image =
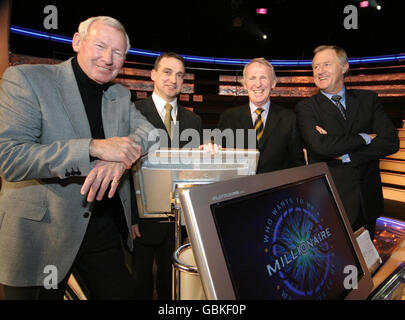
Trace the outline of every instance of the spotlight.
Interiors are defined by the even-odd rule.
[[[381,10],[382,9],[381,5],[377,5],[376,8],[377,10]]]
[[[256,10],[256,14],[262,15],[266,15],[267,13],[267,8],[257,8]]]
[[[362,8],[370,6],[369,5],[369,1],[361,1],[360,4],[361,9]]]
[[[261,37],[265,40],[267,39],[267,35],[265,34]]]

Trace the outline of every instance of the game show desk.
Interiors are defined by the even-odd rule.
[[[374,300],[405,300],[405,237],[392,254],[374,275],[373,278],[374,285],[373,292],[368,298]]]

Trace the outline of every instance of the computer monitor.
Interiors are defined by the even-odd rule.
[[[372,289],[372,281],[326,164],[319,163],[310,165],[226,181],[184,190],[179,194],[189,237],[206,296],[211,299],[362,299],[367,297]]]
[[[171,212],[172,204],[177,186],[207,184],[235,178],[246,175],[255,175],[259,156],[259,150],[235,149],[223,149],[213,155],[203,150],[186,148],[180,149],[173,148],[169,149],[162,148],[142,157],[135,167],[134,172],[134,181],[136,193],[136,197],[139,216],[143,218],[147,218],[166,217],[168,212]]]

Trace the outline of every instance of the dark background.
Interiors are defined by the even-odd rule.
[[[309,1],[275,0],[271,1],[244,0],[190,1],[129,1],[123,0],[90,2],[73,0],[69,1],[35,1],[13,0],[12,6],[11,24],[71,37],[76,30],[80,22],[91,16],[100,15],[110,15],[121,21],[126,28],[131,40],[131,48],[161,51],[174,51],[181,54],[248,59],[261,56],[271,59],[311,59],[313,49],[320,44],[338,44],[345,48],[350,57],[392,54],[400,53],[405,51],[404,37],[405,23],[404,13],[405,1],[378,0],[382,8],[379,12],[375,7],[377,1],[371,0],[369,8],[358,8],[359,1],[339,1],[335,0]],[[50,57],[58,51],[72,53],[70,46],[50,43],[38,46],[38,40],[29,40],[25,37],[12,35],[10,41],[10,52]],[[43,13],[44,7],[50,3],[58,8],[58,30],[46,30],[42,24],[47,14]],[[347,15],[343,12],[345,5],[355,5],[358,9],[358,30],[345,30],[343,22]],[[256,7],[268,7],[268,14],[263,16],[256,15]],[[263,33],[268,36],[267,41],[262,38]],[[128,59],[135,59],[133,55]]]

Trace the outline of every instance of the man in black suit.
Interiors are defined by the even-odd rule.
[[[263,58],[255,58],[245,65],[243,72],[243,83],[248,92],[249,100],[249,104],[244,105],[226,110],[221,114],[218,127],[222,132],[224,139],[222,147],[233,147],[249,149],[259,149],[260,155],[258,164],[257,173],[273,171],[291,167],[305,165],[305,160],[296,123],[296,118],[294,112],[277,105],[270,101],[271,90],[275,88],[277,81],[273,66],[268,61]],[[231,129],[232,138],[227,137],[226,130]]]
[[[347,55],[343,49],[336,46],[320,46],[314,50],[314,57],[312,63],[314,81],[320,92],[308,99],[298,103],[296,107],[298,125],[303,139],[306,145],[310,163],[323,161],[327,163],[343,203],[353,229],[356,230],[363,226],[369,231],[373,238],[376,220],[383,213],[383,201],[381,181],[379,173],[379,158],[395,153],[399,147],[399,142],[396,129],[385,113],[376,93],[364,90],[354,90],[346,89],[344,83],[344,77],[349,67]]]
[[[135,103],[136,107],[145,117],[151,123],[157,128],[161,129],[160,142],[160,147],[168,147],[181,148],[185,146],[196,148],[200,146],[202,134],[202,122],[199,116],[178,104],[177,97],[181,91],[185,74],[184,59],[180,56],[171,52],[160,55],[156,60],[150,77],[154,82],[154,91],[151,97]],[[152,299],[154,286],[152,269],[154,260],[156,261],[157,271],[156,287],[158,299],[171,300],[172,273],[171,260],[174,250],[174,224],[172,219],[166,218],[141,218],[133,221],[134,252],[133,257],[133,272],[140,299]],[[186,138],[188,140],[180,140]]]

